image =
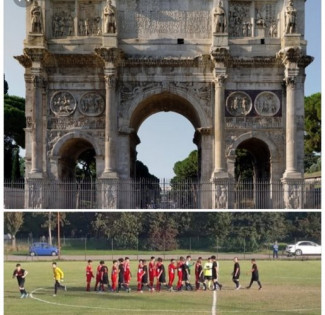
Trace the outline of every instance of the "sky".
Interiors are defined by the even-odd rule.
[[[188,120],[179,114],[170,112],[168,113],[160,113],[150,116],[141,126],[138,133],[141,142],[137,147],[138,155],[138,159],[148,166],[151,173],[160,178],[171,178],[174,176],[173,169],[175,162],[185,159],[196,147],[193,143],[194,129]],[[3,69],[7,81],[9,85],[9,94],[25,97],[24,76],[24,68],[12,57],[23,53],[23,43],[25,36],[25,9],[14,3],[20,0],[3,0],[4,9],[3,11],[4,31],[3,41],[4,45]],[[308,42],[307,53],[315,58],[314,62],[306,69],[305,95],[307,96],[321,91],[321,0],[306,0],[306,28],[305,37]]]

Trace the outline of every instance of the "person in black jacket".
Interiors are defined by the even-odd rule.
[[[234,270],[232,274],[232,278],[233,282],[236,284],[236,290],[239,290],[241,287],[239,282],[240,274],[240,266],[238,261],[238,257],[235,257],[234,260]]]
[[[255,258],[251,260],[252,265],[251,274],[252,272],[251,280],[249,286],[248,285],[247,289],[250,289],[254,281],[256,281],[257,282],[259,286],[259,290],[263,289],[262,288],[261,282],[259,280],[259,273]]]

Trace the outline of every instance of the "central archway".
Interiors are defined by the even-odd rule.
[[[209,180],[212,171],[211,158],[211,152],[208,148],[210,144],[210,134],[202,134],[201,130],[208,125],[206,114],[202,109],[202,105],[197,103],[195,99],[189,100],[190,96],[186,97],[168,91],[164,91],[145,97],[147,98],[141,100],[137,105],[131,106],[129,114],[129,128],[133,131],[130,136],[130,153],[130,171],[129,175],[131,178],[135,178],[135,168],[137,157],[137,146],[140,142],[138,134],[139,129],[143,123],[145,121],[151,116],[163,112],[172,112],[181,115],[189,121],[193,127],[193,143],[197,146],[198,154],[198,180]],[[202,161],[205,161],[203,169],[202,165]],[[196,198],[198,201],[200,198]]]

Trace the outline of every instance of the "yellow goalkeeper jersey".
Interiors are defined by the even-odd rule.
[[[63,279],[64,278],[64,274],[62,270],[58,267],[54,268],[53,269],[54,279],[59,281]]]

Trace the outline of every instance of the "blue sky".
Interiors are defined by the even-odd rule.
[[[138,159],[148,166],[151,173],[160,178],[170,178],[174,176],[172,168],[175,162],[186,158],[190,152],[196,148],[192,141],[194,133],[194,129],[188,120],[178,114],[172,113],[159,113],[148,118],[141,126],[138,134],[141,140],[141,144],[137,146],[138,155]],[[4,23],[4,50],[3,69],[9,84],[9,94],[16,95],[24,97],[24,70],[12,56],[22,54],[23,46],[23,41],[25,37],[25,10],[15,4],[13,0],[4,0],[4,13],[3,17]],[[306,0],[306,28],[305,37],[308,42],[307,53],[315,57],[314,61],[307,69],[307,75],[305,85],[305,93],[307,96],[315,93],[321,91],[321,0]]]

